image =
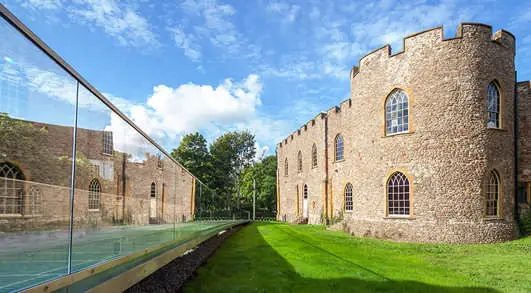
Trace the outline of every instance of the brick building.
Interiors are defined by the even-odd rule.
[[[167,158],[145,139],[145,145],[150,145],[143,154],[116,151],[113,141],[113,132],[78,128],[76,136],[76,159],[74,203],[74,225],[79,228],[115,224],[129,224],[142,225],[152,223],[170,223],[176,221],[190,220],[193,214],[196,180],[188,171],[171,159]],[[0,146],[0,231],[25,231],[67,227],[69,222],[71,190],[73,127],[48,124],[14,119],[5,114],[0,114],[0,135],[2,142]]]
[[[403,38],[403,51],[392,54],[389,44],[362,57],[351,73],[351,98],[316,116],[277,145],[278,167],[278,219],[288,221],[307,219],[310,223],[341,222],[344,230],[358,236],[393,239],[403,241],[458,243],[480,243],[510,240],[516,236],[515,211],[529,205],[531,190],[531,91],[529,82],[516,83],[515,64],[515,38],[511,33],[501,30],[493,34],[490,25],[461,23],[454,38],[444,38],[442,26]]]

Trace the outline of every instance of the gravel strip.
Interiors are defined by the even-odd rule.
[[[151,292],[182,292],[182,286],[189,278],[193,276],[195,270],[207,260],[224,241],[226,239],[241,228],[241,225],[233,228],[220,235],[218,234],[202,243],[183,256],[177,258],[130,288],[124,292],[130,293]]]

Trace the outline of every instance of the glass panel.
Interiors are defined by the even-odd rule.
[[[0,198],[0,292],[16,290],[62,276],[67,274],[69,230],[73,134],[77,82],[1,18],[0,24]]]

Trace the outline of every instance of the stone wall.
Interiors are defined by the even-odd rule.
[[[192,219],[195,179],[189,172],[169,158],[162,157],[162,169],[159,165],[158,151],[153,147],[154,151],[146,152],[141,159],[115,149],[113,155],[103,154],[103,131],[78,128],[76,143],[76,164],[74,220],[76,229],[121,223],[143,225],[150,223],[150,218],[155,218],[157,223],[167,223]],[[24,173],[23,191],[21,215],[12,214],[0,215],[0,232],[50,229],[67,229],[70,215],[70,192],[72,160],[72,143],[73,127],[40,123],[13,119],[4,115],[0,131],[5,139],[0,149],[1,157],[0,162],[8,162],[16,166]],[[89,210],[88,205],[90,182],[95,179],[100,182],[101,188],[99,210]],[[156,183],[156,206],[155,215],[151,215],[151,183]],[[15,131],[8,131],[7,126],[13,128],[9,123],[17,125]]]
[[[289,205],[290,190],[284,184],[294,185],[300,182],[328,182],[326,194],[329,219],[343,219],[345,229],[355,235],[408,241],[466,243],[506,241],[515,237],[514,220],[514,156],[513,105],[515,80],[514,69],[514,38],[509,32],[499,31],[493,35],[490,25],[464,23],[459,26],[456,37],[444,39],[442,26],[405,37],[403,51],[393,54],[388,45],[363,56],[351,74],[351,98],[325,113],[327,137],[306,136],[294,134],[277,147],[279,159],[279,171],[282,177],[283,160],[287,157],[290,162],[290,172],[296,172],[297,149],[309,149],[311,142],[318,140],[327,141],[328,173],[315,178],[307,172],[280,180],[280,210],[293,208]],[[390,217],[387,213],[386,186],[388,177],[395,171],[402,171],[410,181],[411,212],[409,217]],[[409,133],[386,136],[384,104],[388,96],[396,88],[406,92],[409,98]],[[500,216],[496,217],[485,217],[485,192],[488,173],[495,168],[501,176]],[[486,125],[486,100],[487,86],[492,80],[498,84],[501,92],[501,129],[488,129]],[[344,137],[344,160],[336,162],[334,158],[334,139],[338,133]],[[353,212],[344,211],[344,189],[347,183],[353,184]]]
[[[518,180],[520,183],[520,192],[525,193],[526,197],[525,199],[527,203],[531,203],[531,83],[528,81],[524,82],[517,83],[518,95],[518,126],[519,131],[518,136],[519,140],[518,141]]]

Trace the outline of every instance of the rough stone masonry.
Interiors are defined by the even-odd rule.
[[[515,37],[503,29],[493,34],[491,26],[474,23],[461,23],[454,38],[444,38],[442,26],[411,35],[403,39],[403,51],[392,54],[389,44],[363,56],[351,73],[351,98],[324,112],[320,113],[277,145],[278,165],[277,175],[278,219],[293,222],[306,217],[310,224],[341,221],[345,231],[358,236],[390,239],[405,241],[453,243],[484,243],[510,240],[517,236],[514,213],[516,204],[529,205],[531,190],[531,91],[529,82],[516,83],[515,68]],[[395,91],[406,93],[409,113],[407,131],[389,134],[386,125],[386,102]],[[498,94],[497,124],[494,128],[487,121],[493,110],[486,104],[489,86],[494,86]],[[406,189],[393,188],[391,178],[396,174],[403,174],[409,183]],[[393,213],[392,191],[398,189],[401,214]],[[338,136],[342,136],[343,156],[340,160],[336,158]],[[515,113],[515,92],[518,98],[516,118]],[[515,133],[515,120],[519,128]],[[348,209],[345,201],[348,196]]]

